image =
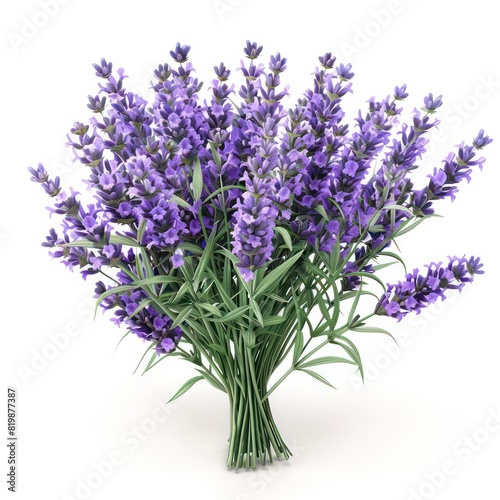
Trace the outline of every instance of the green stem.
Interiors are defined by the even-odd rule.
[[[300,359],[288,369],[263,397],[262,401],[265,401],[276,388],[295,370],[305,361],[319,350],[331,342],[329,338],[324,341],[317,346],[306,355]]]

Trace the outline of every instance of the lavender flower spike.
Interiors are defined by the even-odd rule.
[[[238,202],[238,211],[236,214],[236,221],[233,232],[233,251],[240,261],[237,265],[245,281],[251,281],[254,277],[253,271],[263,266],[270,257],[273,250],[272,240],[274,233],[275,219],[277,215],[277,210],[271,202],[265,197],[258,199],[249,192],[243,194],[243,201]]]
[[[379,315],[386,315],[400,320],[410,312],[415,311],[418,315],[422,309],[435,302],[440,298],[444,301],[446,290],[455,289],[462,290],[466,283],[472,282],[475,274],[483,274],[482,265],[476,257],[467,258],[449,257],[449,263],[445,268],[441,263],[432,263],[427,266],[428,270],[426,275],[420,274],[417,268],[406,276],[406,281],[389,285],[387,291],[380,299],[375,312]]]

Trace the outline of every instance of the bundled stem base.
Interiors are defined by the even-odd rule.
[[[230,396],[231,422],[227,466],[233,468],[256,468],[258,463],[265,465],[267,461],[272,462],[273,457],[288,459],[292,454],[284,442],[279,432],[273,417],[268,399],[262,400],[267,391],[267,381],[259,380],[255,375],[254,362],[252,349],[244,348],[244,355],[240,358],[239,375],[238,381],[234,381],[233,391]]]

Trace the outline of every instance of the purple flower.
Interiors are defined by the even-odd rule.
[[[74,122],[68,135],[68,146],[88,174],[84,182],[93,200],[88,201],[75,190],[62,191],[58,176],[52,180],[42,164],[29,169],[31,177],[54,200],[49,210],[51,217],[61,216],[60,228],[51,229],[42,246],[71,270],[78,269],[84,278],[104,273],[114,285],[129,285],[146,275],[168,275],[185,280],[186,271],[195,271],[200,262],[199,249],[207,248],[208,234],[227,223],[226,233],[215,245],[226,245],[238,259],[237,266],[245,282],[254,279],[256,270],[266,271],[300,248],[324,270],[332,263],[329,253],[338,252],[340,294],[360,289],[365,273],[375,273],[374,260],[389,245],[407,220],[432,214],[435,200],[456,197],[459,182],[468,181],[485,160],[477,152],[492,141],[481,129],[470,145],[462,144],[430,173],[427,184],[416,189],[410,177],[426,151],[426,133],[440,122],[431,116],[442,104],[441,96],[426,95],[423,110],[414,110],[409,123],[401,123],[401,101],[408,96],[406,85],[396,86],[391,95],[378,99],[372,96],[351,125],[346,124],[342,101],[352,90],[352,65],[338,63],[330,51],[319,57],[309,87],[289,110],[282,104],[290,89],[283,82],[288,60],[278,52],[270,56],[267,66],[256,61],[264,48],[247,40],[240,69],[244,80],[238,88],[227,80],[233,75],[223,63],[215,66],[209,94],[201,98],[201,84],[189,59],[190,47],[179,43],[170,53],[176,65],[160,64],[154,72],[153,97],[151,102],[125,89],[126,74],[104,58],[92,66],[100,79],[98,94],[87,99],[92,116],[87,123]],[[399,318],[443,298],[447,289],[460,289],[484,267],[478,258],[452,258],[448,265],[431,264],[422,275],[416,270],[399,283],[391,285],[378,304],[377,313]],[[172,328],[173,320],[150,305],[151,296],[139,288],[108,296],[101,305],[114,311],[114,322],[125,326],[141,339],[151,342],[160,355],[174,351],[186,324]],[[167,301],[177,288],[175,281],[149,288]],[[110,286],[98,281],[96,291],[99,296]]]
[[[275,219],[277,215],[277,211],[270,201],[264,197],[258,199],[248,192],[243,195],[242,200],[237,203],[238,210],[235,216],[235,221],[233,233],[233,251],[240,261],[237,265],[240,270],[245,281],[249,281],[253,279],[255,270],[262,267],[269,259],[273,250],[273,246],[272,241],[274,234]]]
[[[58,195],[61,190],[60,183],[60,179],[58,176],[53,180],[50,179],[48,174],[42,164],[39,164],[36,170],[30,167],[28,169],[31,174],[32,174],[31,181],[35,182],[40,183],[45,191],[49,196],[54,197]]]
[[[380,299],[376,309],[376,314],[390,316],[400,320],[407,314],[414,311],[419,314],[422,309],[433,303],[440,297],[444,301],[446,290],[455,289],[461,291],[465,283],[472,282],[474,274],[483,274],[478,258],[471,257],[470,259],[454,257],[449,257],[448,265],[444,267],[442,263],[432,263],[428,265],[426,274],[420,274],[417,268],[406,276],[406,281],[388,285],[387,291]]]
[[[186,45],[180,46],[182,45],[178,42],[174,50],[170,51],[170,55],[174,60],[175,61],[179,63],[183,63],[187,61],[189,52],[191,48],[191,47]]]
[[[171,259],[173,267],[176,269],[181,266],[184,265],[184,262],[182,254],[178,253],[175,253],[172,257],[172,259]]]
[[[253,42],[247,41],[244,50],[244,52],[247,58],[251,59],[255,59],[259,56],[263,49],[263,46],[258,46],[257,43]]]
[[[322,66],[326,69],[332,69],[334,66],[336,60],[336,56],[332,56],[331,52],[328,52],[318,58]]]
[[[492,142],[492,139],[487,136],[484,135],[484,131],[485,130],[481,129],[475,139],[473,140],[473,144],[476,149],[481,149],[488,144]]]
[[[424,105],[423,110],[429,113],[433,113],[443,104],[442,101],[442,95],[438,96],[439,97],[434,97],[432,93],[429,93],[424,99]]]
[[[90,95],[88,97],[89,104],[87,106],[89,109],[95,113],[102,113],[102,111],[104,111],[106,104],[106,97],[102,97],[96,96],[94,97]]]
[[[231,73],[222,62],[218,66],[214,66],[214,70],[216,74],[219,81],[226,81],[229,77]]]
[[[351,70],[353,65],[349,64],[345,65],[341,63],[336,69],[337,74],[340,80],[344,81],[345,80],[349,80],[353,78],[354,74]]]
[[[109,63],[103,58],[101,58],[100,64],[94,63],[93,66],[96,71],[96,76],[106,79],[111,75],[112,69],[113,66],[111,62]]]
[[[394,98],[397,100],[401,100],[405,99],[409,95],[406,91],[407,87],[406,84],[405,84],[400,87],[396,86],[394,89]]]

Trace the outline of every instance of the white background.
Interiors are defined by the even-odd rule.
[[[497,285],[500,279],[497,259],[499,134],[498,123],[500,84],[498,20],[490,2],[395,0],[345,2],[309,0],[304,2],[234,0],[167,2],[99,2],[95,0],[52,2],[51,16],[44,15],[41,1],[2,2],[0,17],[2,62],[1,95],[2,187],[0,224],[2,276],[2,387],[15,386],[18,392],[19,473],[17,499],[201,498],[222,500],[327,498],[376,500],[500,498],[500,421],[494,426],[492,414],[500,420],[500,378]],[[202,382],[167,411],[163,404],[193,371],[189,365],[173,359],[142,377],[131,374],[145,347],[137,339],[127,338],[113,356],[114,349],[122,333],[100,314],[92,321],[93,285],[49,259],[40,245],[52,224],[44,208],[50,201],[29,179],[26,168],[41,162],[67,186],[76,185],[85,170],[70,165],[65,136],[74,121],[89,119],[86,96],[96,92],[97,84],[91,64],[104,57],[127,70],[129,89],[145,93],[157,64],[169,61],[168,51],[179,41],[192,46],[191,60],[208,86],[214,65],[222,61],[236,70],[247,38],[265,45],[265,58],[280,50],[290,61],[283,79],[296,99],[309,84],[318,56],[328,50],[355,67],[354,94],[345,101],[351,116],[370,96],[384,97],[397,84],[408,83],[407,110],[420,106],[426,92],[445,95],[440,129],[421,168],[426,175],[459,141],[472,139],[481,127],[497,140],[484,153],[488,160],[483,171],[474,172],[472,183],[461,186],[457,201],[438,205],[444,219],[433,220],[399,243],[409,268],[454,254],[481,255],[487,272],[461,294],[415,318],[398,324],[382,320],[401,343],[397,351],[388,338],[376,335],[356,336],[368,370],[364,388],[348,366],[322,370],[338,388],[336,392],[301,374],[293,376],[271,397],[276,419],[296,456],[288,463],[279,462],[256,472],[226,470],[225,461],[229,409],[224,396]],[[112,470],[103,464],[117,458]],[[393,277],[403,277],[399,267]]]

